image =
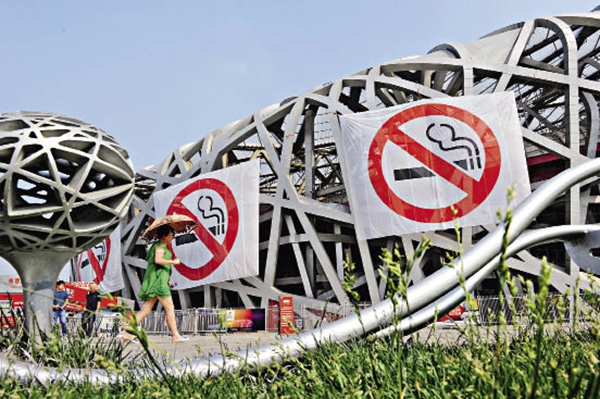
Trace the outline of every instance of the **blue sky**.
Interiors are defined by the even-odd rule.
[[[209,2],[197,1],[82,1],[5,1],[3,5],[0,44],[2,49],[0,111],[37,110],[66,114],[96,125],[115,137],[130,154],[136,170],[160,162],[168,153],[189,142],[195,142],[211,131],[285,98],[305,92],[325,82],[343,77],[370,66],[405,56],[423,54],[438,44],[449,41],[468,42],[509,24],[524,20],[563,13],[587,12],[599,4],[590,0],[505,1],[501,2],[432,0],[428,1],[283,1],[251,0]]]

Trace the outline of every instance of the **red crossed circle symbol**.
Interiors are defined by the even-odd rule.
[[[197,236],[204,244],[213,256],[206,264],[198,268],[191,267],[183,263],[174,266],[179,273],[192,280],[200,280],[212,274],[224,261],[233,246],[237,236],[239,225],[239,214],[237,205],[234,197],[229,187],[219,180],[212,178],[206,178],[194,182],[182,189],[174,198],[166,213],[167,215],[178,214],[189,216],[197,222],[198,226],[194,231]],[[193,192],[202,189],[208,189],[214,191],[223,198],[226,207],[227,219],[227,228],[223,242],[219,243],[210,232],[200,222],[194,213],[182,204],[182,200]]]
[[[449,105],[443,104],[430,103],[412,107],[402,111],[388,119],[376,133],[369,150],[368,159],[369,178],[374,189],[381,200],[392,210],[402,216],[417,222],[426,223],[440,223],[462,217],[475,209],[487,198],[494,188],[499,177],[501,166],[501,154],[498,141],[490,127],[480,118],[466,110]],[[384,177],[382,166],[382,158],[384,147],[388,142],[394,143],[415,158],[436,174],[449,182],[467,194],[463,199],[449,206],[440,208],[425,208],[406,202],[393,192]],[[428,116],[444,116],[456,119],[471,127],[480,139],[484,149],[485,161],[483,173],[479,180],[474,179],[454,164],[435,154],[400,129],[404,124],[415,119]],[[455,216],[453,209],[457,212]]]
[[[96,275],[94,282],[99,285],[103,280],[106,272],[108,263],[110,258],[111,244],[110,236],[108,236],[105,241],[106,241],[106,251],[103,263],[101,266],[98,258],[95,253],[92,249],[88,249],[87,252],[88,259]]]

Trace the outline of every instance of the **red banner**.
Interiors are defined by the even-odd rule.
[[[85,309],[87,298],[87,294],[89,291],[89,283],[79,282],[75,282],[71,283],[65,283],[65,290],[69,293],[68,302],[65,310],[69,312],[80,312]],[[0,293],[0,304],[8,302],[12,309],[23,308],[23,295],[20,291],[19,293]],[[115,296],[109,298],[103,297],[101,299],[101,308],[117,307],[119,301],[119,297]]]
[[[65,285],[65,289],[69,294],[67,306],[65,308],[66,311],[71,312],[79,312],[85,309],[87,294],[89,290],[85,288],[78,284],[66,283]]]

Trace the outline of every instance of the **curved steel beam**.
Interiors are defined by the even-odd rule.
[[[466,292],[471,292],[491,273],[499,266],[501,257],[498,255],[465,281],[464,286],[459,286],[429,305],[419,311],[409,315],[395,325],[387,327],[373,334],[372,337],[379,338],[390,334],[395,331],[410,332],[416,331],[434,321],[436,316],[446,314],[466,299]],[[563,241],[568,242],[581,239],[590,234],[597,235],[600,231],[600,225],[568,225],[564,226],[555,226],[537,230],[526,231],[520,236],[507,248],[506,257],[511,257],[523,250],[539,244],[555,241]]]

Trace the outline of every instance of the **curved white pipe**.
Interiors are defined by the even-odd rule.
[[[189,373],[202,377],[235,371],[247,365],[262,368],[280,362],[289,357],[298,357],[304,350],[312,350],[320,344],[328,342],[341,342],[370,333],[390,324],[397,318],[403,319],[409,312],[416,312],[431,304],[459,285],[459,271],[467,280],[500,253],[504,237],[504,225],[500,224],[477,244],[454,262],[454,267],[445,267],[427,278],[408,288],[406,304],[399,297],[397,307],[390,298],[361,311],[359,315],[353,314],[322,327],[281,340],[276,343],[238,352],[231,356],[216,355],[205,359],[194,359],[182,366],[169,366],[166,371],[172,375],[181,375]],[[509,245],[520,235],[536,216],[567,189],[584,180],[600,173],[600,157],[567,170],[549,180],[541,186],[514,210],[512,221],[507,237]],[[0,374],[10,374],[22,380],[35,379],[42,383],[47,383],[57,380],[86,381],[100,385],[112,383],[124,377],[103,370],[67,369],[60,372],[53,368],[43,368],[39,366],[17,361],[10,362],[5,356],[0,356]],[[131,370],[137,376],[145,374],[151,375],[143,370]]]
[[[372,337],[379,338],[390,334],[395,331],[409,332],[418,330],[434,321],[436,315],[444,315],[461,303],[466,298],[466,292],[471,292],[491,273],[499,266],[501,256],[499,255],[466,280],[463,287],[459,286],[419,311],[409,315],[403,319],[398,324],[387,327],[373,334]],[[552,241],[569,241],[590,232],[600,231],[600,225],[569,225],[549,227],[537,230],[526,231],[520,236],[507,248],[506,256],[510,257],[523,250],[533,246]]]

